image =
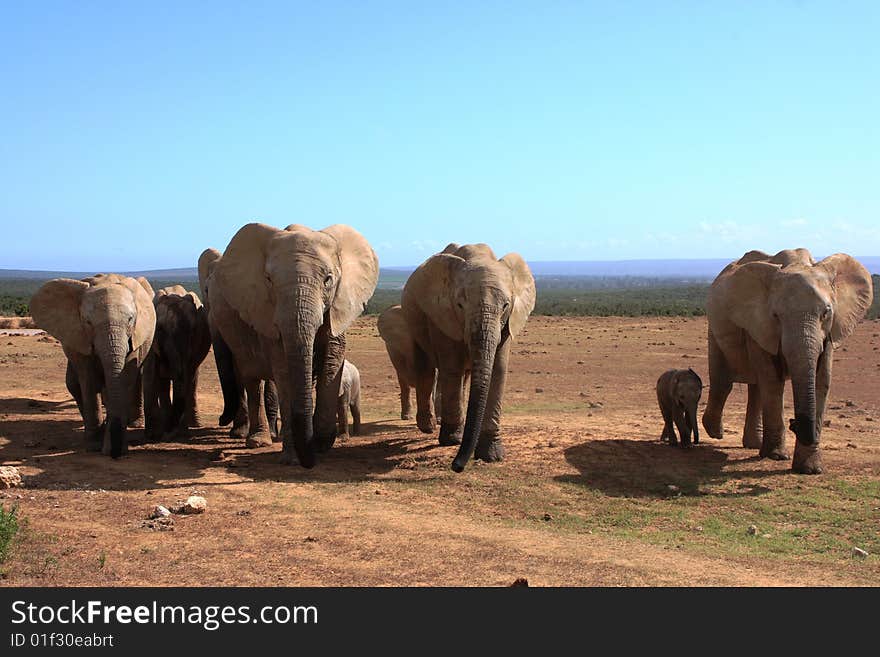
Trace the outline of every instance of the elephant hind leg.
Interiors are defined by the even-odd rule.
[[[348,434],[348,416],[349,400],[347,394],[343,394],[338,398],[337,415],[337,432],[340,437],[346,437]]]

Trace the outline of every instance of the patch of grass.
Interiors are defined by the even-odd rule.
[[[20,528],[17,507],[13,506],[8,512],[4,507],[0,507],[0,563],[4,562],[8,556],[13,542]]]

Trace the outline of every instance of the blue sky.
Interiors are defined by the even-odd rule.
[[[334,223],[351,223],[368,237],[384,265],[416,264],[449,242],[487,241],[497,252],[518,251],[530,260],[585,260],[738,256],[746,250],[806,246],[819,255],[840,250],[859,255],[880,255],[880,2],[369,2],[356,2],[201,3],[5,2],[0,11],[0,213],[5,241],[0,267],[91,271],[193,266],[203,247],[223,248],[239,226],[254,219],[279,226],[297,221],[318,228]]]

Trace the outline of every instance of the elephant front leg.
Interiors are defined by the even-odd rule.
[[[437,372],[430,362],[427,354],[420,347],[415,347],[414,354],[414,364],[415,379],[414,384],[416,395],[417,410],[416,417],[417,426],[422,433],[431,434],[436,430],[436,423],[433,402],[433,394],[437,380]]]
[[[792,471],[801,474],[821,474],[823,470],[820,448],[820,439],[822,430],[824,426],[824,416],[831,379],[833,360],[833,344],[828,341],[823,352],[820,356],[817,364],[816,385],[816,444],[809,446],[804,445],[796,440],[792,466]]]
[[[264,447],[273,444],[263,403],[263,380],[254,378],[245,382],[249,423],[249,430],[245,443],[248,448]]]
[[[439,445],[444,446],[458,445],[461,444],[464,420],[462,416],[462,382],[465,371],[456,369],[448,369],[444,367],[439,372],[438,384],[445,407],[445,411],[441,417],[439,437]]]
[[[509,336],[504,336],[495,356],[490,387],[487,400],[487,412],[484,419],[474,457],[487,462],[495,462],[503,460],[506,453],[499,433],[502,409],[503,395],[505,386],[511,340],[510,342]]]
[[[709,398],[702,419],[703,426],[709,436],[716,439],[722,439],[724,434],[723,421],[723,410],[727,399],[732,389],[732,380],[727,362],[721,350],[710,331],[708,335],[708,355],[710,379]]]
[[[314,419],[315,447],[318,452],[328,451],[333,445],[337,436],[337,407],[342,377],[342,370],[345,357],[345,335],[334,337],[328,333],[328,337],[324,353],[323,363],[318,372],[316,387]]]
[[[264,383],[264,405],[270,433],[273,442],[277,442],[280,440],[279,421],[279,404],[277,388],[275,382],[268,378]]]
[[[763,440],[762,407],[760,390],[758,384],[748,384],[748,395],[746,419],[742,437],[742,444],[744,448],[755,449],[761,449]]]
[[[754,341],[749,340],[749,358],[758,381],[762,411],[763,433],[763,438],[759,456],[776,460],[786,460],[790,458],[785,446],[785,430],[783,412],[784,380],[772,357],[761,349]]]
[[[98,388],[96,380],[89,370],[88,363],[79,365],[67,366],[73,369],[73,375],[68,380],[69,390],[75,376],[76,383],[76,391],[71,391],[75,398],[80,397],[77,401],[84,423],[85,446],[87,451],[101,451],[104,431],[104,425],[101,419],[101,409],[98,400]]]

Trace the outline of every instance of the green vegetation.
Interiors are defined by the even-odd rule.
[[[553,316],[694,316],[704,315],[709,282],[663,278],[576,276],[538,276],[537,281],[537,300],[534,314]],[[29,297],[45,282],[41,279],[10,279],[0,279],[0,316],[27,316]],[[366,314],[374,315],[399,302],[406,273],[393,271],[387,274],[384,269],[378,287],[367,305]],[[880,276],[874,275],[874,301],[868,313],[868,319],[880,319]],[[173,284],[177,281],[149,280],[155,290]],[[180,282],[186,289],[198,292],[198,282],[190,280]]]
[[[13,541],[20,528],[19,520],[17,516],[17,508],[13,506],[8,512],[4,507],[0,507],[0,563],[4,562],[8,556]]]

